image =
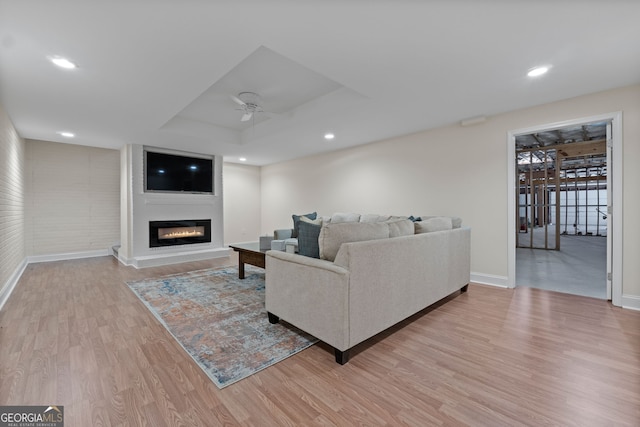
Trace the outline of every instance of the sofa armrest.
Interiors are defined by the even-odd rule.
[[[292,238],[293,229],[277,229],[275,230],[274,231],[274,240],[285,240],[291,238]]]
[[[290,238],[283,240],[272,240],[270,248],[272,250],[292,252],[294,253],[297,252],[298,243],[298,239],[294,238]]]
[[[347,350],[349,346],[349,319],[348,315],[349,271],[328,261],[277,251],[267,251],[266,256],[266,268],[265,305],[268,312],[293,325],[340,350]]]

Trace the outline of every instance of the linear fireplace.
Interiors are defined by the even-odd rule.
[[[205,243],[211,243],[211,219],[203,220],[183,220],[161,221],[149,221],[149,248],[157,247]]]

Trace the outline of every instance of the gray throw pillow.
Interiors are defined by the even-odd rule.
[[[315,220],[317,216],[317,212],[313,212],[308,214],[302,215],[292,215],[293,223],[292,235],[290,236],[293,238],[297,238],[298,236],[298,225],[300,221],[300,217],[305,216],[311,220]]]
[[[318,239],[322,226],[321,224],[312,223],[304,221],[300,221],[298,225],[298,254],[301,255],[315,258],[319,258],[319,246]]]

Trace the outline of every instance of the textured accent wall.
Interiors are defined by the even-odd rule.
[[[0,243],[0,298],[9,287],[11,280],[18,271],[25,258],[24,235],[25,231],[24,216],[24,175],[25,153],[25,142],[21,139],[3,108],[0,105],[0,234],[1,238]]]
[[[65,254],[108,249],[120,240],[120,152],[116,150],[34,140],[26,140],[26,231],[25,247],[27,256]]]

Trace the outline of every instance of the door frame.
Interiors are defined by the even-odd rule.
[[[516,165],[515,154],[515,136],[556,129],[568,126],[600,121],[611,121],[611,142],[607,141],[607,171],[611,181],[611,188],[606,189],[611,195],[611,212],[607,214],[609,220],[607,234],[611,236],[611,251],[607,253],[607,260],[611,262],[611,300],[613,305],[622,306],[622,191],[623,185],[622,162],[622,111],[544,124],[522,129],[511,130],[507,132],[507,200],[508,212],[507,216],[508,238],[508,250],[507,287],[514,288],[516,276],[516,207],[515,203],[516,185],[515,171]]]

